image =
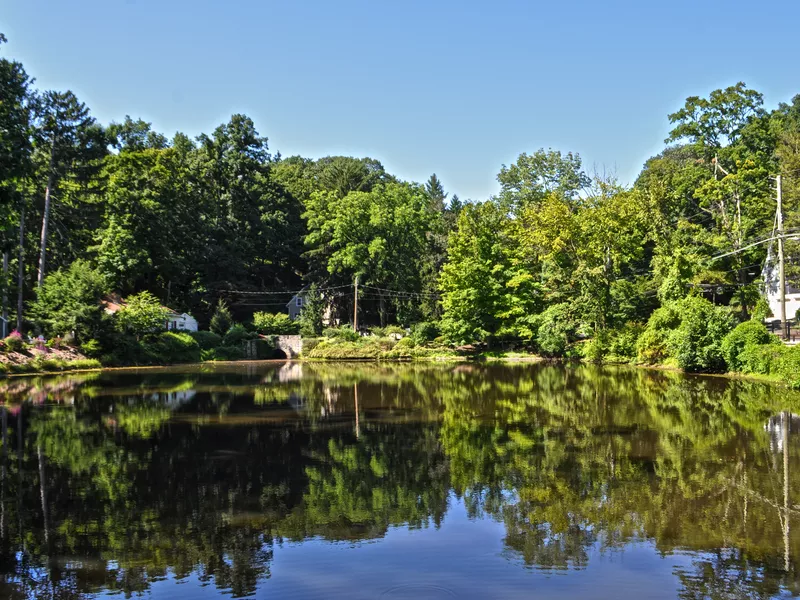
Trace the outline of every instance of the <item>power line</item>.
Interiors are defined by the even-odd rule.
[[[295,295],[300,293],[309,291],[309,288],[300,288],[302,289],[291,291],[255,291],[226,289],[218,289],[215,291],[220,292],[244,295]],[[337,286],[333,286],[317,288],[319,292],[353,287],[350,285],[341,285]]]
[[[401,290],[395,290],[374,286],[362,285],[359,287],[375,290],[389,294],[395,294],[411,296],[424,296],[437,297],[440,295],[437,293],[423,292],[413,292]]]

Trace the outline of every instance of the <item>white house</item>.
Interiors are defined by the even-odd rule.
[[[187,313],[179,313],[167,307],[162,307],[167,313],[167,319],[164,324],[166,330],[198,331],[198,323],[192,316]],[[103,302],[104,309],[107,314],[115,314],[126,307],[126,303],[119,294],[110,294]]]
[[[179,314],[170,310],[168,314],[168,319],[166,325],[166,329],[171,330],[198,331],[198,322],[191,315],[184,313]]]
[[[767,322],[780,321],[781,313],[780,288],[779,281],[779,271],[776,261],[771,248],[769,248],[763,272],[763,277],[765,289],[765,295],[773,316],[766,318]],[[786,311],[786,319],[795,319],[800,308],[800,289],[788,284],[785,291]]]

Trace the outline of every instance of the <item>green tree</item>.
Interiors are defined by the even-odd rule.
[[[107,153],[105,132],[90,115],[89,110],[72,92],[58,92],[50,91],[43,94],[37,104],[37,126],[36,147],[41,159],[41,171],[46,182],[44,189],[44,206],[41,231],[38,274],[38,286],[43,286],[45,276],[52,201],[56,195],[69,196],[70,185],[79,184],[92,178],[99,168],[99,159]]]
[[[305,215],[308,225],[306,245],[313,260],[322,261],[328,273],[351,281],[359,275],[361,285],[374,287],[370,296],[375,300],[382,325],[387,321],[389,305],[393,307],[398,319],[402,321],[413,318],[419,314],[418,295],[421,289],[421,264],[424,259],[427,245],[427,236],[433,217],[429,211],[427,198],[417,186],[391,183],[377,186],[370,192],[354,191],[341,198],[332,192],[315,192],[308,201]],[[384,294],[383,290],[399,290],[399,294]]]
[[[22,264],[24,256],[24,229],[27,200],[24,190],[24,180],[32,173],[32,110],[33,92],[31,88],[31,80],[20,63],[6,58],[0,58],[0,229],[2,236],[0,243],[4,261],[2,288],[3,294],[3,317],[8,318],[8,294],[10,285],[8,269],[11,250],[18,240],[18,278],[17,329],[22,329],[22,318],[24,279]],[[0,46],[6,42],[6,37],[0,34]]]
[[[232,115],[229,122],[220,126],[211,134],[198,137],[199,147],[194,155],[191,178],[197,183],[194,193],[201,197],[204,228],[199,232],[205,250],[198,258],[201,281],[206,289],[237,287],[264,287],[265,282],[276,287],[293,286],[299,283],[298,272],[301,266],[302,240],[301,205],[282,186],[271,180],[270,171],[273,159],[268,150],[267,139],[259,135],[252,120],[244,114]]]
[[[511,246],[509,233],[510,223],[506,212],[498,203],[490,201],[482,204],[465,206],[459,217],[457,229],[450,236],[447,257],[440,278],[443,313],[441,326],[443,334],[456,343],[468,343],[486,339],[497,332],[502,323],[500,315],[506,310],[506,287],[510,279],[508,272],[510,263],[506,249]]]
[[[20,179],[29,174],[31,154],[31,81],[21,63],[0,57],[0,205],[4,211],[3,220],[7,219],[13,206]],[[0,33],[0,46],[7,41]]]
[[[532,154],[522,153],[514,164],[509,166],[503,165],[497,179],[501,186],[500,198],[510,206],[519,207],[528,204],[536,204],[542,201],[548,194],[555,193],[567,199],[576,200],[580,191],[589,186],[590,180],[582,169],[580,156],[571,152],[563,155],[560,151],[539,149]]]
[[[301,334],[308,337],[315,337],[321,335],[324,327],[323,323],[327,302],[323,297],[316,284],[311,284],[303,295],[303,304],[300,315],[298,319]]]
[[[233,325],[233,319],[229,308],[227,304],[224,300],[219,300],[210,322],[210,330],[214,333],[220,336],[224,336]]]
[[[116,324],[120,331],[134,336],[138,339],[147,334],[163,330],[168,317],[168,312],[154,295],[146,291],[127,297],[124,307],[116,315]]]
[[[135,121],[127,114],[123,123],[113,123],[108,126],[107,133],[111,141],[112,146],[119,150],[138,151],[149,149],[164,149],[168,147],[168,141],[166,137],[152,130],[152,124],[139,119]]]
[[[77,260],[68,268],[62,268],[47,276],[43,286],[37,290],[36,297],[29,307],[30,317],[47,337],[74,334],[78,342],[84,342],[98,337],[103,328],[103,308],[100,301],[107,292],[107,283],[105,277],[85,260]]]
[[[707,99],[695,96],[687,98],[684,107],[668,116],[671,124],[675,125],[665,141],[669,143],[686,138],[693,143],[710,150],[716,149],[738,142],[742,132],[751,119],[763,115],[763,95],[756,91],[748,89],[742,81],[735,85],[712,91]]]
[[[192,294],[197,292],[197,268],[202,252],[204,216],[191,192],[190,153],[178,147],[138,149],[137,144],[126,144],[120,152],[107,158],[104,173],[107,182],[105,195],[106,209],[104,226],[95,233],[96,246],[90,248],[97,253],[98,264],[121,293],[129,293],[141,288],[166,296],[171,303],[174,297],[179,305],[190,306]]]
[[[260,334],[275,335],[287,335],[298,334],[301,325],[297,321],[292,321],[288,315],[284,313],[276,313],[256,312],[253,316],[253,326]]]

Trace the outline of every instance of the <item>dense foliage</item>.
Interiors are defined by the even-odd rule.
[[[0,113],[0,196],[7,269],[4,314],[17,313],[17,329],[50,337],[72,332],[81,344],[95,338],[111,352],[102,331],[100,300],[111,292],[195,315],[201,325],[224,339],[237,322],[265,334],[296,333],[319,337],[325,328],[352,324],[356,313],[361,327],[430,323],[452,346],[469,345],[522,349],[556,357],[581,355],[591,360],[671,361],[688,370],[717,371],[739,367],[738,353],[719,344],[730,328],[754,315],[760,295],[760,273],[769,245],[752,243],[772,236],[775,210],[772,176],[782,174],[786,228],[800,227],[800,97],[767,111],[761,94],[742,83],[689,99],[668,118],[672,126],[663,152],[647,161],[633,186],[623,187],[614,178],[585,172],[579,154],[552,149],[521,153],[515,163],[499,167],[499,194],[479,202],[459,200],[435,174],[424,184],[398,180],[375,159],[331,156],[315,160],[274,155],[251,119],[241,114],[194,140],[180,133],[169,139],[131,116],[103,127],[72,92],[36,91],[20,63],[0,57],[3,97]],[[155,328],[156,316],[134,323],[130,310],[120,313],[116,328],[140,338]],[[280,316],[299,292],[305,303],[297,323]],[[788,268],[792,283],[800,278],[795,259]],[[432,341],[428,332],[413,337],[416,345]],[[788,241],[787,254],[798,255],[797,242]]]

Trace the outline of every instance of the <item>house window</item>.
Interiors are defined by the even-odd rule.
[[[296,299],[296,306],[298,307],[302,307],[303,303],[303,298],[298,296]]]

